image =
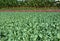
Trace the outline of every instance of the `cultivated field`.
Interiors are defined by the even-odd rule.
[[[60,41],[60,12],[0,12],[0,41]]]

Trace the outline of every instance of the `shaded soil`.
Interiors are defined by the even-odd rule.
[[[0,10],[0,12],[60,12],[60,10]]]

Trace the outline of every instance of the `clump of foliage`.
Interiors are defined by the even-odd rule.
[[[56,13],[52,12],[0,12],[0,41],[60,41],[60,12],[54,12]]]
[[[50,7],[54,6],[54,4],[55,0],[21,0],[23,1],[15,0],[0,0],[0,7],[18,7],[22,6],[33,7]],[[60,6],[60,2],[58,5],[55,5],[59,7]]]

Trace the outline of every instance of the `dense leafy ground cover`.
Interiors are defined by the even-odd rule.
[[[60,41],[60,12],[0,12],[0,41]]]

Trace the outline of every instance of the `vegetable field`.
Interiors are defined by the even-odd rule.
[[[0,12],[0,41],[60,41],[60,12]]]

